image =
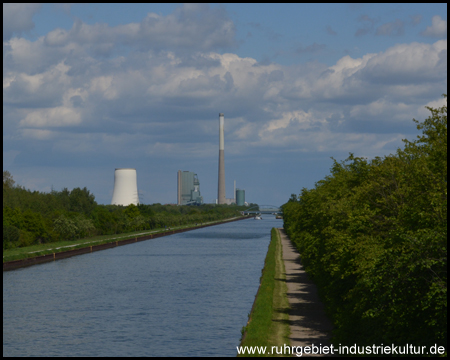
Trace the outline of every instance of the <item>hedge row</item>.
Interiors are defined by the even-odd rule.
[[[227,218],[238,216],[245,207],[206,204],[199,206],[180,206],[155,204],[151,205],[130,205],[126,207],[113,205],[100,205],[96,203],[94,196],[89,190],[77,188],[70,191],[66,188],[61,191],[53,191],[49,193],[28,190],[20,186],[15,186],[14,180],[8,171],[3,171],[3,249],[28,246],[39,243],[47,243],[62,240],[70,240],[98,235],[118,234],[127,232],[177,226],[221,220]]]
[[[314,189],[309,190],[304,188],[299,196],[293,195],[283,207],[285,230],[297,246],[307,271],[315,280],[335,326],[334,343],[366,345],[379,344],[406,344],[431,346],[435,344],[447,346],[447,106],[438,109],[428,108],[432,113],[422,124],[415,120],[423,134],[412,142],[405,140],[405,149],[398,149],[397,154],[369,160],[352,156],[340,163],[335,160],[329,176],[317,183]]]

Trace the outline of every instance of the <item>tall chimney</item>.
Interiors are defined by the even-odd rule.
[[[220,112],[219,117],[219,161],[218,184],[218,204],[226,204],[225,184],[225,180],[224,157],[224,114]]]

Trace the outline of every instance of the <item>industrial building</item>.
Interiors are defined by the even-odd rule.
[[[199,187],[200,185],[197,174],[187,171],[183,171],[179,170],[177,180],[177,205],[200,205],[203,203],[203,199],[200,193]]]
[[[224,113],[219,113],[219,157],[218,180],[218,196],[216,200],[216,204],[226,204],[230,205],[233,204],[244,205],[245,201],[245,190],[236,190],[236,182],[234,182],[234,198],[230,199],[226,198],[225,183],[225,172],[224,149]]]
[[[236,181],[234,181],[234,198],[225,198],[224,202],[222,203],[225,204],[230,205],[235,204],[239,206],[242,206],[246,204],[245,199],[245,190],[241,189],[236,189]],[[218,199],[215,199],[215,204],[219,204],[219,203]]]
[[[245,190],[241,189],[236,189],[235,193],[236,199],[236,203],[238,206],[242,206],[245,205]]]
[[[131,204],[138,205],[139,203],[139,199],[137,185],[137,180],[136,169],[130,168],[116,168],[114,175],[114,187],[111,205],[118,205],[127,206]]]

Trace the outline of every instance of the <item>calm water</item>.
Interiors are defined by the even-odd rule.
[[[235,356],[240,337],[240,330],[246,323],[258,286],[270,238],[270,228],[282,226],[282,220],[276,220],[271,216],[264,216],[262,221],[246,220],[206,228],[106,250],[3,273],[3,356]]]

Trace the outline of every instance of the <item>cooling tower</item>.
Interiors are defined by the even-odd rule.
[[[225,183],[224,157],[224,114],[220,112],[219,117],[219,161],[218,184],[218,204],[226,204]]]
[[[130,204],[139,205],[139,200],[137,186],[137,180],[136,169],[128,168],[121,168],[115,169],[114,180],[114,188],[113,195],[111,203],[113,205],[120,205],[127,206]]]

